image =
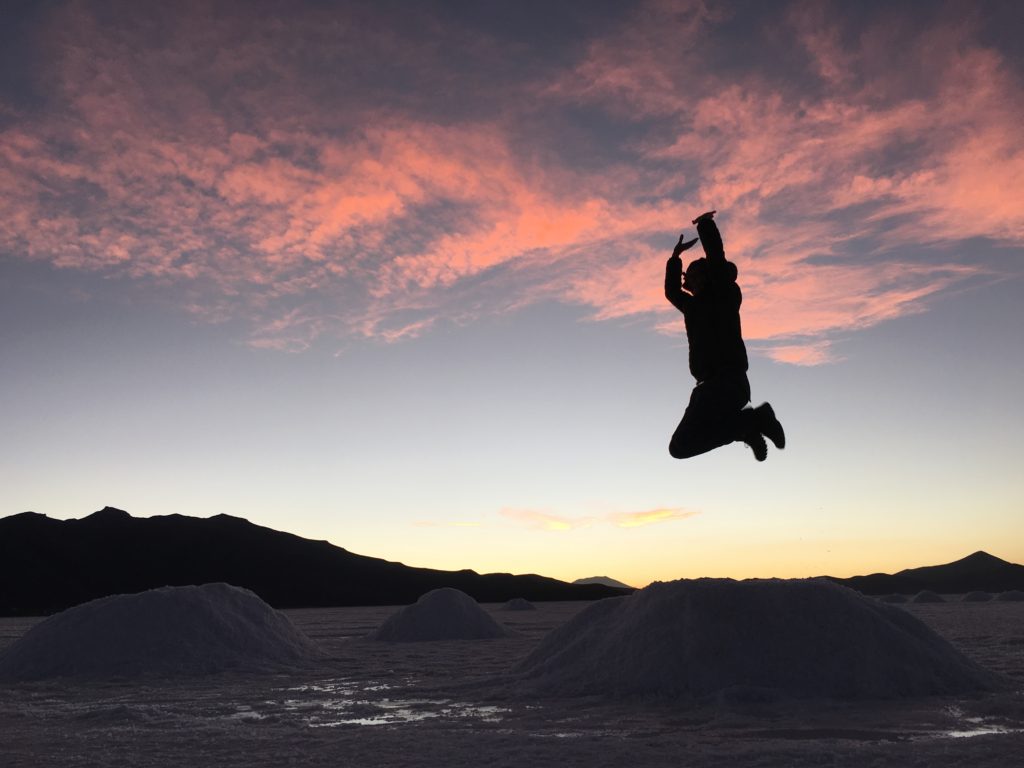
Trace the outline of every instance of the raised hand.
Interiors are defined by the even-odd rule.
[[[681,234],[678,242],[674,248],[672,255],[673,257],[677,257],[684,251],[690,248],[698,242],[697,238],[688,241],[684,241],[685,233]]]

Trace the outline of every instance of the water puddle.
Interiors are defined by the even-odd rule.
[[[267,719],[268,715],[256,711],[251,707],[247,705],[238,705],[236,712],[225,715],[223,719],[246,722],[251,721],[258,721]]]
[[[393,690],[398,686],[375,682],[357,684],[348,680],[331,680],[283,689],[285,693],[300,694],[287,697],[277,702],[264,702],[269,705],[277,704],[289,714],[300,717],[308,727],[371,726],[412,723],[433,719],[460,719],[467,718],[490,723],[500,722],[509,709],[503,707],[479,705],[447,699],[376,697],[381,693]]]
[[[466,703],[443,700],[411,699],[400,700],[383,699],[375,702],[363,701],[351,701],[342,706],[327,707],[324,711],[305,718],[309,727],[332,727],[348,725],[369,726],[410,723],[439,718],[470,718],[485,722],[499,722],[508,709],[492,706],[478,706]]]
[[[960,721],[957,727],[941,731],[929,736],[933,738],[954,738],[959,739],[995,735],[1004,735],[1024,732],[1021,727],[1011,727],[995,721],[995,719],[976,716],[968,716],[958,707],[954,706],[947,709],[947,713]]]
[[[945,731],[938,734],[939,737],[952,738],[968,738],[980,736],[1019,733],[1024,731],[1024,729],[1018,729],[995,725],[980,725],[974,728]]]

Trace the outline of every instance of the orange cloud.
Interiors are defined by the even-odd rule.
[[[579,518],[573,519],[534,510],[520,509],[502,509],[500,514],[514,521],[523,523],[534,529],[549,531],[567,531],[582,527],[587,527],[591,523],[591,518]]]
[[[686,519],[695,516],[699,512],[686,510],[679,508],[660,508],[645,511],[626,513],[619,513],[608,516],[611,523],[621,528],[632,528],[675,520]]]
[[[644,511],[606,514],[601,516],[565,517],[535,510],[519,509],[502,509],[500,514],[514,521],[523,523],[534,529],[548,531],[568,531],[588,527],[600,523],[610,524],[620,528],[634,528],[676,520],[686,519],[695,516],[699,512],[686,510],[679,508],[658,508]]]

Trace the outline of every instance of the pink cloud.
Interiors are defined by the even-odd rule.
[[[635,4],[632,18],[612,35],[594,40],[579,63],[570,71],[559,74],[540,91],[551,98],[583,102],[599,102],[620,114],[675,115],[685,110],[689,101],[690,88],[680,87],[685,83],[691,83],[700,77],[702,68],[694,49],[710,24],[726,15],[703,0],[655,0]]]
[[[822,340],[807,344],[795,344],[772,346],[762,351],[769,357],[778,362],[794,365],[813,366],[835,361],[835,357],[830,348],[830,341]]]
[[[697,83],[692,108],[679,107],[678,118],[686,128],[669,144],[648,143],[644,154],[661,162],[701,168],[690,209],[723,208],[727,250],[738,263],[746,296],[744,324],[749,339],[771,339],[861,328],[925,308],[928,298],[986,270],[953,261],[911,262],[899,254],[907,249],[980,237],[1001,238],[1020,245],[1024,211],[1006,191],[1021,185],[1024,150],[1017,138],[1022,102],[1006,95],[1021,92],[1019,80],[1008,72],[997,55],[977,48],[955,28],[935,30],[920,44],[953,51],[931,74],[930,92],[880,103],[867,97],[887,90],[882,72],[860,90],[844,74],[861,56],[843,49],[837,29],[824,26],[821,10],[814,8],[818,28],[804,27],[803,40],[831,90],[818,100],[802,91],[788,95],[757,77],[724,86],[712,77]],[[599,304],[599,318],[653,309],[660,298],[652,287],[655,268],[646,260],[634,262],[634,275],[624,260],[578,282],[573,289]],[[633,79],[663,83],[674,63],[652,57],[637,65],[651,70]],[[622,98],[596,81],[578,87],[580,98]],[[774,353],[775,359],[825,360],[823,339],[799,355]],[[863,240],[865,264],[838,260],[839,250]],[[642,101],[632,100],[632,107],[650,118],[662,115],[664,101],[645,109]],[[919,151],[892,156],[893,148],[905,142],[923,145]],[[591,59],[577,70],[578,79],[603,68]],[[785,199],[785,209],[769,214],[765,209],[775,199]],[[868,205],[867,213],[836,214]],[[882,166],[878,159],[889,155],[892,163]],[[674,83],[682,91],[683,74]]]
[[[679,333],[678,319],[661,294],[663,260],[681,226],[697,211],[719,207],[728,252],[740,267],[746,337],[776,360],[811,365],[830,359],[830,337],[925,309],[935,296],[987,270],[948,247],[978,236],[1020,248],[1024,242],[1024,211],[1012,194],[1024,181],[1021,80],[998,53],[977,43],[972,27],[943,20],[894,49],[885,15],[850,43],[832,12],[801,4],[774,22],[805,46],[810,81],[792,85],[755,70],[720,75],[702,62],[723,14],[696,2],[640,4],[627,22],[590,41],[577,62],[534,80],[505,84],[505,101],[459,81],[476,110],[461,117],[438,116],[412,94],[346,76],[345,66],[381,56],[444,87],[459,79],[440,59],[447,30],[426,23],[435,40],[411,40],[379,19],[310,12],[270,23],[254,20],[233,5],[167,16],[165,43],[152,49],[139,45],[138,15],[101,25],[84,5],[61,9],[53,18],[49,45],[56,109],[29,114],[0,133],[0,247],[14,256],[161,285],[188,311],[212,322],[243,318],[253,345],[298,352],[322,337],[366,336],[394,342],[428,332],[439,317],[467,317],[553,299],[590,307],[595,320],[646,315],[660,331]],[[616,159],[581,166],[522,141],[520,122],[582,103],[634,126],[628,140],[606,139]],[[502,267],[502,299],[483,310],[455,290]],[[354,58],[337,61],[340,82],[311,73],[296,49],[330,57],[350,48]],[[477,56],[498,44],[465,36],[466,50]],[[928,62],[907,75],[915,56]]]

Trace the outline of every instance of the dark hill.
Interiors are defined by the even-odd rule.
[[[441,587],[455,587],[483,602],[503,602],[518,596],[531,601],[596,599],[626,593],[601,585],[574,585],[537,575],[481,574],[468,570],[452,572],[406,566],[400,563],[358,555],[324,541],[316,541],[258,526],[244,519],[221,514],[207,519],[175,515],[136,519],[124,511],[109,507],[84,518],[62,521],[31,512],[0,519],[0,615],[44,615],[108,594],[131,593],[162,586],[224,582],[251,589],[274,607],[410,604],[427,591]]]
[[[632,590],[633,588],[622,582],[607,576],[593,576],[595,577],[578,578],[571,583],[576,584],[602,584],[622,589],[627,589]]]
[[[922,590],[930,590],[942,594],[955,594],[976,591],[999,592],[1024,588],[1024,566],[1010,563],[980,550],[960,560],[946,564],[902,570],[895,574],[879,573],[842,579],[829,577],[835,581],[869,595],[892,594],[915,594]]]

